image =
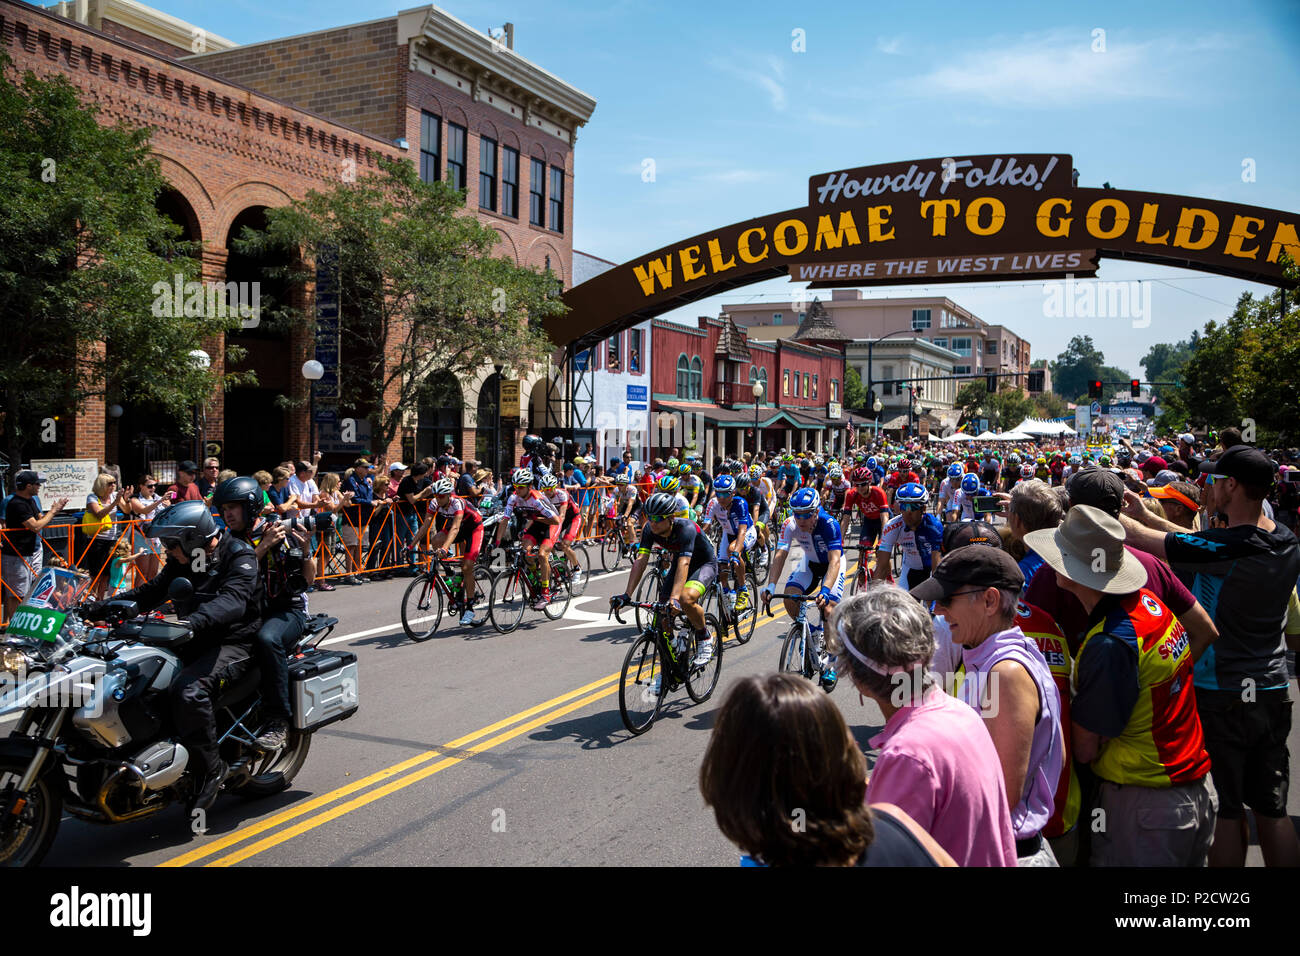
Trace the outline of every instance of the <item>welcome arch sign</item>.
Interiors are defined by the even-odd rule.
[[[570,311],[545,326],[553,341],[580,349],[620,330],[689,303],[783,274],[816,288],[1095,276],[1100,258],[1131,259],[1225,275],[1283,287],[1282,253],[1300,260],[1300,215],[1261,207],[1159,193],[1076,187],[1070,154],[1007,154],[916,160],[836,171],[810,176],[807,205],[711,230],[638,257],[568,290],[564,297]]]

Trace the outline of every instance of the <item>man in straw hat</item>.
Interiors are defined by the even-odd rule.
[[[1206,866],[1218,807],[1192,684],[1193,664],[1186,629],[1146,585],[1147,570],[1124,547],[1124,528],[1115,517],[1088,505],[1075,505],[1057,529],[1029,532],[1024,540],[1053,570],[1061,587],[1076,596],[1090,616],[1077,660],[1072,715],[1074,756],[1090,764],[1101,782],[1097,805],[1101,811],[1092,845],[1093,866]]]

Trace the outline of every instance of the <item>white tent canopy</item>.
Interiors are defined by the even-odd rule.
[[[1018,431],[1012,431],[1010,432],[1005,432],[998,436],[1001,440],[1008,441],[1028,441],[1032,440],[1032,436]]]
[[[975,437],[974,441],[996,441],[1001,440],[1001,436],[990,431],[986,431]]]
[[[1072,436],[1076,434],[1075,430],[1071,428],[1062,422],[1054,422],[1027,418],[1015,428],[1014,432],[1032,436]]]

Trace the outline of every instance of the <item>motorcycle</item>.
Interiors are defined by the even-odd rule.
[[[175,803],[187,803],[202,784],[188,767],[189,754],[172,729],[172,686],[184,667],[183,650],[194,634],[183,622],[167,621],[159,614],[140,616],[133,601],[111,601],[102,606],[103,625],[86,620],[78,603],[78,577],[69,570],[45,568],[9,622],[0,645],[0,719],[19,714],[14,730],[0,741],[0,866],[37,866],[52,846],[64,810],[75,817],[100,824],[116,824],[149,816]],[[289,658],[291,726],[285,747],[264,752],[255,740],[265,730],[258,667],[222,690],[214,703],[220,755],[231,769],[223,789],[250,799],[286,790],[305,762],[315,730],[352,716],[358,709],[356,656],[346,651],[321,650],[318,646],[339,621],[317,613]],[[174,580],[168,593],[173,602],[193,592],[189,580]]]

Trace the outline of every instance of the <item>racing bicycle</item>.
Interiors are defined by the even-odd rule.
[[[706,632],[713,635],[714,651],[710,663],[699,668],[693,665],[697,650],[693,629],[684,617],[674,625],[675,607],[669,602],[635,602],[633,606],[649,615],[649,623],[627,653],[620,673],[619,696],[620,713],[625,727],[634,735],[640,735],[649,729],[657,718],[666,696],[684,685],[690,698],[699,704],[710,698],[719,680],[723,647],[721,630],[716,618],[706,615]],[[611,613],[622,625],[621,609],[611,606]]]
[[[403,628],[408,638],[419,643],[433,637],[441,621],[445,606],[452,619],[458,618],[464,610],[463,581],[460,558],[436,558],[411,581],[403,594],[400,611]],[[483,565],[476,563],[473,570],[475,584],[474,618],[469,627],[479,627],[489,618],[489,597],[493,589],[493,575]]]
[[[793,593],[785,593],[779,597],[799,603],[800,609],[782,645],[778,666],[779,672],[798,674],[820,686],[829,695],[838,684],[838,674],[828,681],[820,656],[825,653],[824,616],[819,609],[819,624],[813,625],[807,621],[807,605],[816,601],[818,596]],[[770,601],[765,595],[764,603],[769,617],[774,616],[771,610]],[[831,666],[828,658],[826,667]]]
[[[491,586],[490,615],[494,627],[501,633],[510,633],[521,624],[525,611],[542,597],[542,584],[537,574],[526,562],[524,545],[515,540],[505,550],[507,561],[504,569],[496,577]],[[561,553],[559,562],[551,561],[551,599],[542,611],[549,620],[557,620],[563,616],[570,602],[569,575],[568,563]],[[536,554],[538,549],[534,547],[528,550],[528,554]]]

